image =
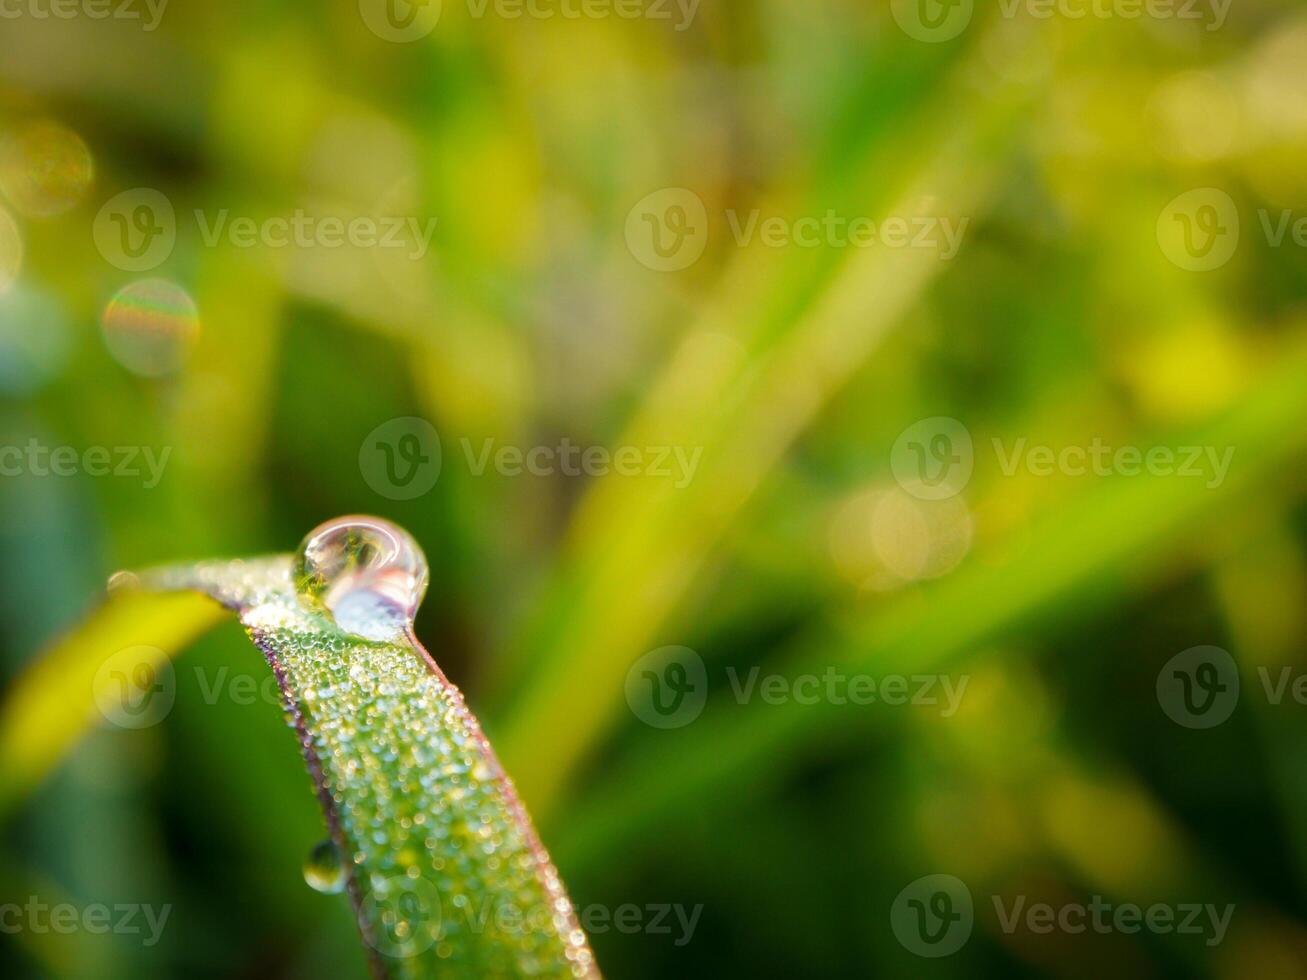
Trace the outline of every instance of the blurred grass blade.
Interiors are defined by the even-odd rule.
[[[105,720],[97,706],[112,702],[116,680],[108,664],[125,651],[134,651],[133,662],[153,672],[223,618],[222,611],[204,598],[196,595],[149,595],[132,593],[116,595],[93,615],[40,656],[15,682],[0,711],[0,760],[5,776],[0,782],[0,820],[62,760],[91,725]]]
[[[1112,579],[1156,558],[1185,533],[1258,484],[1295,472],[1307,437],[1302,421],[1307,412],[1307,352],[1299,341],[1224,417],[1169,444],[1237,447],[1238,454],[1225,482],[1212,490],[1195,481],[1156,476],[1106,478],[1078,498],[1049,508],[1031,529],[1032,547],[975,556],[969,565],[921,595],[908,595],[831,629],[818,630],[799,641],[782,671],[791,677],[820,672],[831,664],[887,676],[940,669],[957,658],[983,653],[984,645],[1026,621],[1074,606],[1077,617],[1116,594]],[[841,713],[829,704],[740,706],[727,696],[707,705],[703,717],[684,729],[658,732],[644,740],[591,798],[591,806],[569,814],[561,847],[571,863],[600,863],[709,793],[718,797],[749,781],[776,777],[822,737],[854,724],[868,724],[866,712]]]
[[[672,446],[696,453],[697,473],[683,485],[678,476],[597,482],[578,509],[568,550],[514,653],[528,666],[510,698],[500,745],[512,768],[523,773],[523,794],[542,817],[555,805],[572,772],[619,714],[623,675],[683,598],[712,549],[791,445],[948,263],[934,249],[871,247],[854,256],[832,246],[797,255],[757,245],[744,251],[726,274],[720,293],[683,342],[618,444],[624,446]],[[998,76],[979,59],[964,65],[905,128],[913,154],[886,159],[871,150],[849,164],[848,171],[798,211],[812,214],[833,206],[835,211],[923,220],[942,213],[963,222],[980,208],[1023,127],[1022,109],[1037,93]],[[553,734],[546,758],[537,735],[541,730]]]
[[[330,619],[302,607],[294,591],[289,555],[255,560],[207,563],[152,572],[145,581],[153,588],[196,588],[234,609],[275,672],[343,865],[347,887],[378,976],[396,978],[518,976],[598,978],[592,955],[561,883],[512,786],[461,695],[408,630],[403,636],[379,641],[343,632]]]

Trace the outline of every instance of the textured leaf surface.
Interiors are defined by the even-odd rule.
[[[349,872],[348,888],[364,939],[373,950],[375,971],[383,977],[598,977],[593,958],[562,885],[514,791],[463,698],[410,633],[404,642],[374,642],[341,632],[330,620],[305,610],[294,596],[289,555],[242,562],[214,562],[147,573],[144,583],[153,589],[200,589],[235,611],[276,674],[337,845]]]

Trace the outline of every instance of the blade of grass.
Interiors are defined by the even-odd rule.
[[[532,658],[509,703],[499,742],[535,812],[549,814],[574,769],[618,714],[622,675],[682,598],[716,542],[792,442],[944,265],[932,249],[869,248],[856,257],[830,245],[798,256],[759,246],[747,249],[733,266],[717,299],[677,352],[619,445],[677,447],[700,454],[698,472],[687,486],[678,477],[644,477],[597,483],[578,511],[566,554],[534,620],[517,640],[518,664]],[[799,213],[818,213],[833,205],[850,213],[910,216],[941,211],[956,216],[974,214],[999,163],[1009,151],[1031,90],[995,78],[979,58],[967,62],[937,100],[930,101],[898,144],[916,147],[916,158],[870,159],[800,205]],[[552,733],[547,749],[537,736],[542,730]],[[787,214],[794,202],[782,202],[775,210]]]
[[[95,721],[104,719],[96,710],[114,679],[100,670],[117,652],[134,647],[154,648],[157,652],[156,668],[222,619],[222,611],[202,597],[189,595],[159,596],[127,594],[116,596],[44,653],[15,681],[0,709],[0,761],[5,776],[0,782],[0,822],[59,763]]]
[[[1156,477],[1108,477],[1075,499],[1052,506],[1033,523],[1031,548],[983,555],[921,595],[908,596],[800,640],[782,670],[792,676],[817,672],[832,664],[884,674],[934,670],[963,657],[983,655],[985,644],[1021,623],[1057,614],[1074,595],[1081,616],[1120,593],[1125,584],[1118,578],[1164,555],[1164,549],[1216,514],[1248,488],[1276,478],[1277,469],[1295,464],[1307,441],[1302,419],[1307,411],[1307,352],[1299,345],[1288,351],[1240,403],[1206,428],[1182,438],[1185,445],[1236,446],[1239,452],[1225,482],[1210,491],[1197,481]],[[570,812],[558,848],[572,866],[602,862],[635,837],[665,823],[699,798],[728,794],[731,789],[783,773],[789,762],[820,740],[863,717],[823,705],[735,705],[723,698],[708,703],[703,716],[690,727],[651,734],[627,757],[582,808]]]
[[[410,631],[388,642],[343,633],[332,621],[301,606],[292,580],[290,555],[245,561],[213,562],[152,572],[144,579],[151,588],[199,590],[235,610],[277,677],[337,850],[362,935],[372,951],[375,975],[390,978],[512,976],[599,977],[593,958],[558,876],[513,788],[465,701]]]

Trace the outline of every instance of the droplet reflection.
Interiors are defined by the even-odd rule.
[[[307,608],[330,617],[342,631],[374,640],[390,640],[408,630],[428,585],[428,562],[415,540],[403,529],[380,518],[354,515],[331,520],[316,528],[302,541],[293,570],[298,598]]]
[[[339,850],[332,840],[326,839],[315,845],[306,857],[302,870],[306,883],[315,890],[324,894],[338,894],[344,890],[347,879],[345,867]]]

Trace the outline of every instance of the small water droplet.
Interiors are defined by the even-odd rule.
[[[405,530],[381,518],[353,515],[328,521],[309,533],[299,548],[294,567],[296,590],[301,603],[313,611],[330,616],[342,631],[373,640],[393,640],[409,628],[425,593],[429,576],[426,558],[416,541]]]
[[[108,579],[106,588],[109,593],[114,594],[139,589],[141,584],[138,575],[129,571],[121,570],[112,574]]]
[[[345,867],[338,849],[332,840],[326,839],[315,845],[308,854],[303,866],[303,875],[307,884],[315,890],[324,894],[338,894],[344,890],[347,878]]]

